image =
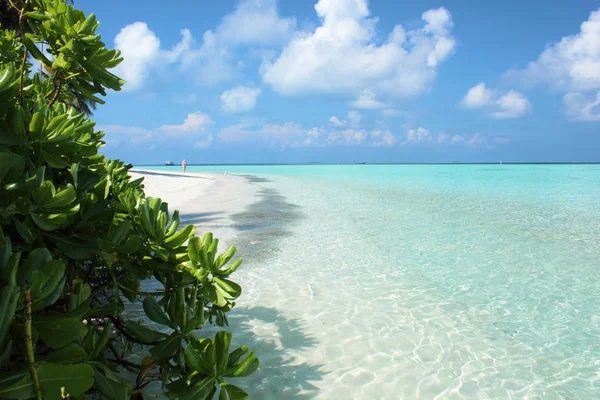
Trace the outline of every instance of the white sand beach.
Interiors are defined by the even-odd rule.
[[[231,215],[242,212],[245,208],[253,202],[258,188],[250,183],[243,176],[226,174],[154,171],[135,169],[130,172],[133,179],[144,177],[145,192],[148,197],[159,197],[168,204],[171,212],[176,209],[180,211],[181,225],[194,224],[197,228],[197,234],[201,235],[210,230],[225,245],[229,245],[234,233]]]

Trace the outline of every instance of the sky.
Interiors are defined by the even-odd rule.
[[[337,0],[160,0],[77,0],[76,7],[95,14],[101,22],[99,31],[106,45],[120,49],[125,61],[112,71],[127,81],[121,92],[111,92],[95,113],[98,129],[106,132],[104,154],[139,165],[187,160],[188,164],[247,163],[461,162],[600,162],[600,9],[597,1],[550,2],[543,0],[488,2],[447,1]]]

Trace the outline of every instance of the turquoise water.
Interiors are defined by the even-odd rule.
[[[246,382],[255,398],[391,398],[471,398],[585,399],[600,398],[600,165],[344,165],[340,166],[261,166],[189,167],[187,171],[224,172],[254,175],[263,191],[255,207],[238,216],[242,222],[237,242],[247,255],[243,270],[236,277],[246,291],[232,316],[232,330],[257,349],[263,363],[260,371]],[[269,216],[269,201],[275,200],[273,215]]]

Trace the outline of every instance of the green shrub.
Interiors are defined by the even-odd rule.
[[[170,398],[199,399],[217,396],[221,399],[245,399],[246,392],[224,381],[224,377],[248,376],[258,368],[258,358],[244,346],[230,352],[231,334],[222,330],[212,339],[195,337],[193,331],[206,323],[227,324],[226,312],[233,308],[242,288],[228,278],[242,261],[231,262],[235,254],[234,246],[218,256],[217,241],[210,233],[199,239],[192,224],[180,230],[178,212],[169,213],[167,205],[157,198],[145,198],[142,181],[129,179],[130,165],[108,159],[98,153],[103,137],[83,111],[100,103],[107,90],[119,90],[124,82],[108,71],[122,61],[118,50],[108,50],[95,32],[99,24],[93,14],[87,17],[63,0],[11,0],[8,8],[12,21],[3,14],[0,35],[0,307],[0,399],[82,399],[87,395],[110,399],[143,399],[143,388],[157,380]],[[143,309],[152,325],[124,318],[125,303],[142,301]],[[137,364],[126,358],[141,349],[149,354]],[[161,288],[150,293],[142,290],[144,281]]]

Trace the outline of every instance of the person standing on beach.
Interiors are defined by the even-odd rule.
[[[182,172],[185,172],[186,170],[187,165],[187,161],[184,159],[182,162]]]

